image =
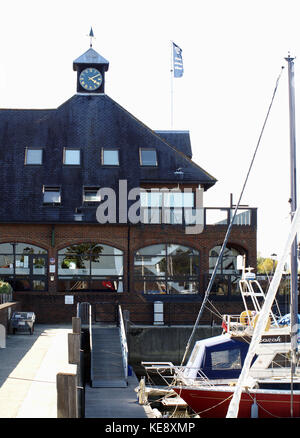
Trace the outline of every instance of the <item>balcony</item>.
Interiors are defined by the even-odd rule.
[[[182,208],[176,207],[150,207],[141,207],[141,224],[159,224],[182,225],[192,226],[196,224],[203,225],[205,229],[208,226],[228,226],[234,213],[235,209],[228,207],[223,208],[215,207],[206,207],[198,209],[189,207]],[[239,226],[246,226],[256,228],[257,222],[257,208],[239,208],[233,224]]]

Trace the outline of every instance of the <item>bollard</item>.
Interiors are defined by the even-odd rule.
[[[78,418],[77,397],[77,378],[76,374],[58,373],[56,377],[57,395],[57,418]]]
[[[68,361],[70,364],[74,364],[79,365],[80,363],[80,345],[81,335],[78,333],[68,333]]]

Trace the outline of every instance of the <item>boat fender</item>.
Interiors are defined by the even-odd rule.
[[[256,325],[258,320],[259,314],[259,312],[254,318],[252,323],[254,328],[255,328]],[[270,329],[271,321],[269,317],[268,318],[267,323],[265,329],[265,331],[268,331]]]
[[[252,312],[248,310],[248,311],[247,310],[243,311],[240,315],[240,323],[243,325],[249,325],[250,317],[252,316]]]
[[[251,418],[259,418],[258,413],[258,406],[256,402],[256,398],[255,398],[251,406]]]

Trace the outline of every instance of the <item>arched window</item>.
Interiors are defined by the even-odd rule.
[[[224,250],[223,255],[218,266],[214,283],[212,287],[211,292],[213,295],[218,296],[225,298],[229,298],[233,296],[239,296],[240,294],[238,283],[241,276],[241,272],[238,268],[238,257],[246,255],[246,251],[242,248],[238,249],[228,244]],[[218,259],[221,250],[221,246],[219,245],[211,249],[209,253],[209,272],[211,275],[213,271]]]
[[[200,259],[199,252],[192,248],[174,243],[162,244],[153,245],[142,248],[136,252],[134,262],[135,290],[147,294],[193,294],[199,292]]]
[[[71,245],[58,251],[58,291],[98,291],[123,292],[123,252],[116,248],[103,244],[92,242]]]
[[[237,272],[237,257],[245,254],[245,250],[239,250],[231,246],[227,245],[224,250],[222,258],[218,267],[217,273],[224,274],[233,274]],[[217,260],[221,250],[221,246],[219,245],[211,249],[209,255],[209,272],[212,273]]]
[[[48,256],[46,250],[38,246],[26,243],[2,243],[0,246],[0,278],[10,283],[15,291],[23,291],[38,290],[42,291],[47,290],[47,276]]]

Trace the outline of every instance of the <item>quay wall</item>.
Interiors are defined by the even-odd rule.
[[[186,347],[188,341],[193,330],[193,326],[144,326],[134,327],[130,326],[128,331],[127,338],[129,353],[129,364],[140,364],[141,361],[147,361],[160,362],[164,361],[173,362],[174,365],[178,365],[181,363]],[[195,341],[221,334],[222,330],[221,326],[214,326],[205,325],[197,327],[195,332],[188,355],[189,356],[194,345]]]

